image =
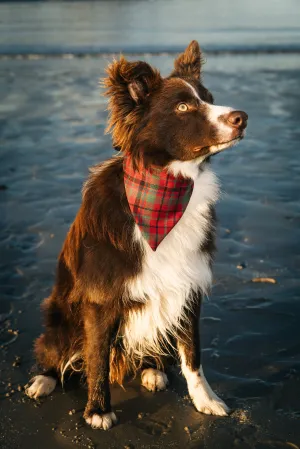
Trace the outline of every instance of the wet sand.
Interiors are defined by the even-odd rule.
[[[73,377],[62,390],[59,386],[50,397],[37,402],[31,401],[20,391],[27,382],[33,365],[32,341],[41,331],[40,301],[49,294],[54,276],[56,258],[68,228],[80,205],[80,191],[89,167],[112,154],[109,136],[103,136],[106,118],[106,101],[99,94],[97,79],[103,75],[108,58],[17,60],[1,61],[0,100],[1,163],[0,218],[0,280],[1,358],[0,447],[4,449],[109,448],[129,448],[288,449],[300,447],[300,383],[299,270],[300,214],[299,191],[300,159],[299,155],[300,75],[299,57],[292,56],[210,57],[205,69],[205,82],[215,95],[216,103],[243,108],[250,116],[247,138],[237,147],[215,157],[213,167],[222,182],[223,195],[218,205],[218,253],[215,268],[215,283],[211,297],[205,301],[202,318],[202,337],[204,369],[212,386],[234,411],[228,418],[204,416],[196,412],[187,396],[187,389],[177,367],[170,371],[171,384],[167,392],[152,394],[144,390],[137,379],[125,383],[125,392],[119,387],[112,387],[112,401],[120,423],[108,432],[93,430],[83,423],[82,415],[86,399],[86,390]],[[173,60],[169,55],[153,57],[147,59],[168,74]],[[253,282],[253,278],[270,278],[277,282]]]

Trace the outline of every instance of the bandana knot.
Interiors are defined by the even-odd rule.
[[[154,252],[160,243],[179,221],[186,209],[193,191],[194,184],[192,179],[181,176],[174,176],[165,169],[155,168],[134,170],[131,159],[128,156],[124,158],[124,180],[126,195],[131,212],[137,225],[138,225],[143,236]]]

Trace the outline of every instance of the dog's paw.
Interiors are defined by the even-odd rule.
[[[117,423],[117,418],[115,414],[116,413],[111,412],[110,413],[102,414],[96,414],[96,413],[85,419],[87,423],[88,424],[94,429],[98,429],[109,430],[113,425]]]
[[[211,415],[222,416],[227,416],[230,410],[223,400],[222,400],[213,392],[209,395],[200,388],[199,391],[195,391],[191,397],[194,404],[197,410],[202,413]]]
[[[150,391],[161,391],[165,390],[168,384],[168,379],[166,375],[166,374],[161,371],[154,369],[151,368],[143,370],[141,377],[141,382],[144,387]]]
[[[46,396],[50,394],[55,388],[57,381],[52,377],[43,375],[40,375],[36,376],[30,380],[31,384],[28,388],[25,389],[25,392],[30,398],[37,399],[42,396]]]
[[[201,365],[199,371],[192,371],[186,364],[183,356],[182,370],[187,380],[188,388],[190,396],[195,406],[198,411],[207,414],[221,416],[226,416],[230,411],[226,404],[216,395],[208,383],[203,372],[202,366]]]
[[[188,384],[189,392],[192,400],[197,410],[202,413],[220,416],[226,416],[230,411],[226,404],[217,396],[211,388],[207,381],[201,368],[199,373],[194,373],[190,376]]]

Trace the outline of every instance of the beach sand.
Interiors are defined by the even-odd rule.
[[[178,368],[171,368],[169,391],[153,394],[142,388],[138,378],[126,381],[124,390],[117,386],[112,386],[112,402],[119,419],[119,424],[108,432],[90,429],[84,422],[82,416],[87,396],[85,387],[74,377],[49,397],[35,402],[25,396],[22,389],[29,379],[34,360],[32,353],[33,340],[42,332],[40,302],[49,294],[53,281],[57,254],[80,203],[81,189],[89,167],[112,155],[110,136],[104,135],[107,114],[105,99],[99,95],[98,78],[103,75],[108,58],[91,58],[23,60],[2,60],[0,78],[1,185],[0,196],[0,275],[1,363],[0,447],[4,449],[119,448],[295,449],[300,447],[300,332],[299,271],[300,213],[299,192],[300,158],[299,154],[300,76],[298,55],[248,56],[210,56],[205,67],[205,84],[212,90],[217,104],[229,105],[245,110],[249,115],[247,138],[238,146],[215,157],[211,165],[220,178],[223,193],[218,205],[218,253],[214,270],[215,282],[211,297],[204,302],[202,323],[203,367],[210,384],[234,411],[226,419],[198,414],[187,395],[186,385]],[[167,73],[171,70],[173,57],[167,55],[151,57],[147,59]],[[256,278],[269,278],[259,282],[252,282]]]

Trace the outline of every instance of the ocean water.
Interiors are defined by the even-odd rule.
[[[300,436],[298,424],[299,413],[300,341],[299,320],[300,218],[299,185],[300,164],[299,151],[299,59],[292,55],[208,56],[204,71],[204,82],[214,95],[217,104],[228,105],[245,110],[249,116],[247,136],[238,146],[215,157],[211,165],[220,178],[223,194],[218,206],[218,252],[214,270],[215,280],[212,296],[204,302],[202,321],[202,338],[204,369],[211,384],[235,411],[227,420],[198,415],[186,397],[186,388],[178,370],[171,373],[172,385],[169,392],[154,396],[141,390],[137,381],[126,384],[126,393],[116,386],[112,390],[113,403],[121,423],[109,433],[95,432],[84,427],[79,431],[86,448],[90,440],[102,447],[170,447],[199,447],[200,441],[209,448],[281,448],[298,447]],[[41,332],[40,302],[49,294],[54,278],[56,258],[68,229],[80,205],[81,188],[90,167],[113,154],[109,135],[104,135],[107,116],[106,99],[100,95],[98,80],[104,73],[109,57],[90,58],[22,60],[10,59],[1,61],[0,120],[1,145],[0,236],[0,275],[1,363],[3,403],[1,414],[3,449],[33,447],[54,448],[72,444],[86,398],[85,389],[68,386],[66,395],[59,391],[36,407],[17,390],[17,385],[24,385],[30,376],[29,371],[34,362],[31,351],[33,339]],[[166,74],[172,70],[173,55],[151,56],[144,57]],[[272,278],[276,283],[254,283],[253,278]],[[73,418],[67,414],[70,409],[77,410]]]
[[[0,54],[37,53],[78,53],[76,54],[107,52],[155,52],[180,51],[191,39],[197,39],[206,51],[300,51],[300,28],[299,24],[300,6],[298,0],[256,0],[250,1],[234,0],[107,0],[106,1],[44,2],[16,2],[0,3]]]

